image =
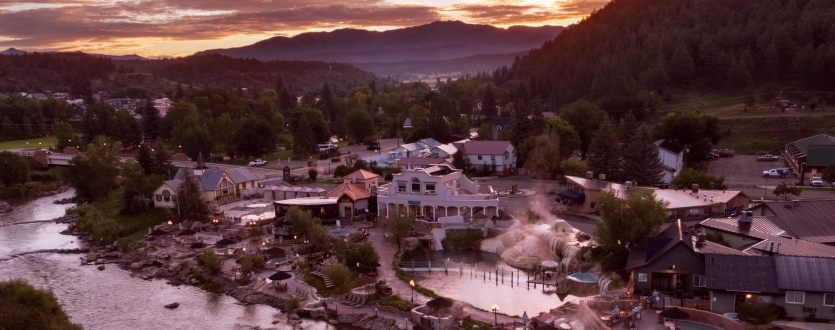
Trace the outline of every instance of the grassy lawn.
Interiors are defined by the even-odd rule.
[[[46,148],[55,146],[55,137],[43,137],[41,138],[35,138],[29,139],[8,141],[4,141],[0,142],[0,150],[12,149],[19,148]]]
[[[282,160],[295,159],[296,157],[292,149],[288,149],[286,150],[278,151],[259,157],[261,159],[269,161],[277,160],[281,159]],[[221,162],[226,164],[241,165],[245,165],[249,163],[252,159],[246,158],[239,158],[228,161]],[[348,141],[342,141],[337,143],[337,146],[344,147],[348,145]]]
[[[719,147],[726,148],[733,150],[739,154],[747,154],[751,155],[771,153],[778,153],[783,145],[767,137],[751,135],[733,135],[723,138],[719,143]]]
[[[422,294],[431,298],[438,298],[439,296],[433,291],[429,289],[423,287],[416,283],[414,287],[414,290]],[[406,272],[402,270],[397,270],[396,275],[399,279],[408,284],[412,279],[410,275]]]
[[[304,281],[308,284],[314,287],[319,295],[323,297],[330,297],[336,293],[335,287],[329,289],[325,287],[324,281],[321,277],[310,274],[310,270],[305,272]]]
[[[113,219],[124,228],[126,236],[140,240],[147,233],[148,227],[155,225],[157,220],[165,217],[168,213],[166,209],[158,208],[150,208],[144,213],[136,216],[124,215],[118,214],[121,207],[118,192],[114,192],[107,200],[96,202],[92,204],[106,216]]]

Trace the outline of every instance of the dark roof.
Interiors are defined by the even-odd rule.
[[[712,218],[702,221],[698,226],[717,230],[734,235],[742,236],[755,239],[759,239],[760,241],[749,246],[742,247],[742,252],[751,255],[769,255],[774,254],[785,255],[804,256],[835,257],[835,246],[831,246],[794,238],[789,238],[767,234],[756,230],[747,230],[740,228],[737,223],[728,223],[719,219]]]
[[[829,145],[809,145],[806,160],[806,166],[823,167],[827,166],[831,164],[835,163],[835,144],[831,144]]]
[[[402,166],[412,164],[410,165],[420,166],[437,165],[435,164],[449,163],[444,158],[430,157],[405,157],[398,160],[398,165]]]
[[[814,201],[780,202],[767,202],[766,206],[776,215],[770,219],[776,225],[785,230],[793,237],[820,243],[835,243],[835,208],[835,200],[816,200]]]
[[[825,134],[820,134],[811,137],[799,140],[790,143],[785,147],[788,149],[796,149],[803,154],[808,154],[808,147],[811,145],[830,145],[835,144],[835,137]]]
[[[257,180],[257,176],[248,169],[244,167],[237,167],[226,170],[227,175],[229,176],[233,183],[237,184],[249,181],[253,181]]]
[[[833,280],[833,274],[835,274],[835,258],[800,257],[796,256],[774,256],[778,281],[780,289],[785,290],[813,291],[820,292],[835,292],[835,280]]]
[[[669,151],[674,154],[678,154],[682,152],[684,149],[683,147],[676,144],[665,139],[662,139],[657,142],[657,145],[661,148],[666,150]]]
[[[510,125],[511,117],[494,117],[492,120],[492,124],[494,127],[499,126],[506,128]]]
[[[778,281],[774,257],[739,255],[706,254],[705,259],[706,289],[714,290],[725,290],[749,292],[779,293]]]
[[[467,155],[503,155],[504,153],[510,145],[510,141],[467,141],[464,145],[464,153]]]
[[[627,261],[626,270],[628,270],[650,264],[656,259],[675,247],[677,245],[681,244],[695,253],[691,236],[687,228],[681,224],[681,220],[679,220],[669,226],[656,236],[647,238],[646,245],[630,249],[629,257]]]
[[[694,251],[703,254],[712,254],[735,255],[748,255],[743,252],[720,244],[709,241],[705,241],[701,243],[697,242],[698,237],[695,235],[691,235],[693,242]]]
[[[558,193],[558,197],[568,199],[580,204],[584,203],[585,199],[585,194],[574,191],[569,189],[566,189],[561,191]]]
[[[750,228],[740,228],[738,225],[738,217],[722,218],[713,218],[707,219],[703,222],[710,220],[709,223],[719,226],[717,229],[722,229],[728,231],[732,231],[739,234],[748,235],[751,230],[770,235],[777,236],[790,237],[792,236],[774,222],[776,217],[763,217],[757,216],[752,218]]]
[[[205,161],[201,150],[201,152],[199,152],[197,157],[195,166],[193,167],[196,169],[204,169],[208,168],[206,165]]]

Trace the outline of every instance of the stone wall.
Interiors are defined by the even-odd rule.
[[[685,321],[704,324],[721,329],[728,330],[744,330],[745,328],[743,325],[736,321],[718,314],[713,313],[696,309],[680,307],[679,308],[687,313],[691,316]]]

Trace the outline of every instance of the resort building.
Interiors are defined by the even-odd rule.
[[[498,215],[498,195],[490,186],[471,181],[459,171],[443,164],[419,169],[411,169],[394,175],[391,183],[379,187],[377,197],[379,216],[392,217],[408,214],[413,214],[428,220],[436,220],[441,217],[452,216],[462,216],[465,220],[479,214],[491,217]]]
[[[801,184],[803,179],[809,179],[816,176],[821,177],[824,168],[830,164],[835,163],[835,137],[825,134],[821,134],[799,140],[786,144],[783,155],[794,173],[802,173]]]
[[[471,166],[476,167],[494,167],[494,175],[512,175],[513,168],[517,168],[517,156],[516,151],[510,141],[466,141],[463,145],[463,153],[468,160]]]
[[[201,152],[198,156],[197,163],[192,169],[179,169],[174,178],[164,182],[153,194],[155,207],[172,208],[176,207],[176,196],[179,188],[186,176],[191,177],[196,183],[201,193],[202,199],[208,202],[218,202],[222,204],[227,200],[233,200],[244,196],[248,193],[257,191],[258,187],[257,176],[247,169],[243,167],[226,170],[207,168]]]
[[[626,200],[630,191],[640,189],[653,191],[656,198],[668,202],[666,220],[687,219],[702,219],[712,216],[725,216],[737,214],[749,205],[752,200],[746,194],[740,191],[720,190],[701,190],[697,188],[689,190],[669,189],[659,189],[652,187],[644,187],[634,186],[630,181],[623,184],[594,179],[590,171],[585,178],[570,176],[566,176],[567,182],[567,188],[558,193],[559,200],[566,209],[580,213],[589,214],[598,212],[597,205],[598,194],[608,190],[621,200]]]
[[[669,141],[662,139],[655,142],[658,148],[660,161],[661,160],[664,171],[664,175],[662,182],[668,185],[678,173],[683,169],[684,161],[685,148]]]

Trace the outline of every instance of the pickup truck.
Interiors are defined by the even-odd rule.
[[[771,154],[765,154],[767,155],[762,155],[757,157],[757,161],[776,161],[780,158],[779,157]]]
[[[717,150],[713,150],[713,153],[717,154],[719,157],[724,158],[729,158],[734,156],[734,151],[729,149],[721,149]]]
[[[814,177],[810,179],[810,185],[814,187],[823,187],[824,184],[823,183],[822,179],[819,177]]]
[[[256,160],[249,162],[248,166],[249,165],[251,167],[256,167],[265,166],[267,163],[267,161],[260,159],[256,159]]]
[[[788,169],[782,168],[780,169],[773,169],[765,171],[763,171],[763,177],[784,177],[788,175],[789,173]]]

